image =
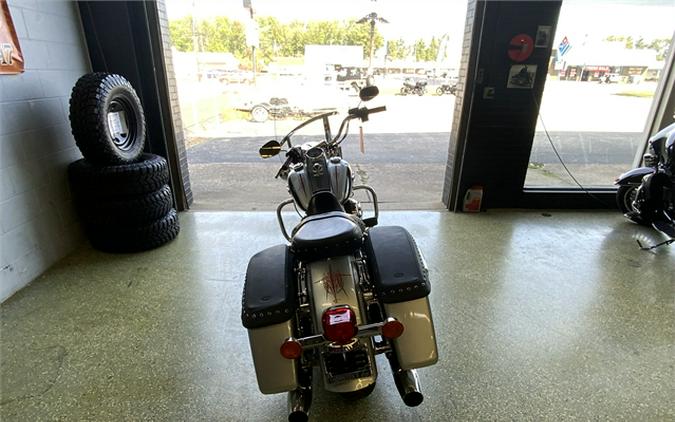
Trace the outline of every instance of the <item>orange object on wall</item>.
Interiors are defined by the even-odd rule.
[[[0,74],[16,74],[24,72],[24,59],[20,49],[18,37],[13,24],[8,5],[6,0],[0,0]]]

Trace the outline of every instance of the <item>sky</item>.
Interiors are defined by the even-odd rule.
[[[392,23],[382,25],[377,29],[387,37],[408,39],[429,38],[433,35],[440,36],[447,32],[456,32],[459,36],[463,31],[466,9],[466,1],[414,0],[382,0],[376,1],[362,0],[251,0],[257,16],[276,16],[280,21],[303,20],[356,20],[374,11]],[[204,18],[216,15],[224,15],[245,20],[248,16],[242,5],[243,0],[194,0],[195,15]],[[193,7],[193,0],[166,0],[169,19],[177,18],[189,14]]]
[[[339,20],[358,19],[374,10],[391,23],[379,25],[378,29],[386,38],[393,39],[403,38],[409,41],[421,38],[429,39],[433,36],[449,35],[451,48],[458,48],[461,44],[465,21],[466,0],[260,0],[251,0],[257,16],[276,16],[280,21],[303,20]],[[675,0],[563,0],[555,44],[565,35],[573,43],[579,43],[584,38],[601,40],[608,35],[633,35],[635,39],[641,36],[647,39],[672,37],[675,30]],[[222,15],[245,21],[249,16],[243,6],[243,0],[167,0],[169,20],[192,14],[202,19]]]

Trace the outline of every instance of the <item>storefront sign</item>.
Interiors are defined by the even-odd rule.
[[[0,0],[0,74],[16,74],[24,71],[24,60],[20,48],[17,35],[12,21],[8,5],[6,0]]]

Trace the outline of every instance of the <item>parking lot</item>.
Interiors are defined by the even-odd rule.
[[[288,195],[281,181],[272,179],[279,161],[264,161],[257,156],[258,146],[272,138],[279,138],[302,121],[297,119],[269,120],[263,123],[253,122],[248,113],[235,110],[247,98],[264,98],[278,92],[291,92],[300,102],[305,91],[308,104],[333,104],[341,112],[359,102],[354,92],[331,90],[309,84],[294,87],[260,80],[257,88],[244,84],[203,86],[200,91],[192,86],[190,95],[201,92],[208,93],[212,115],[190,116],[183,113],[186,122],[195,117],[193,123],[187,125],[189,142],[188,156],[196,209],[271,209]],[[538,123],[526,184],[533,186],[573,186],[573,181],[565,172],[555,156],[544,131],[544,125],[569,168],[584,186],[610,185],[617,174],[630,168],[637,149],[644,141],[642,133],[652,98],[644,95],[655,89],[655,83],[629,84],[609,84],[548,80],[541,108],[541,119]],[[366,154],[360,154],[357,138],[350,140],[344,152],[345,158],[353,164],[358,183],[369,183],[378,191],[385,208],[404,209],[430,209],[442,207],[440,198],[445,170],[455,96],[449,95],[439,96],[432,92],[422,96],[403,96],[396,94],[398,81],[380,82],[382,94],[368,105],[374,106],[387,105],[387,112],[376,115],[364,125]],[[319,123],[302,130],[303,135],[321,135],[323,130]],[[358,127],[352,127],[352,133],[358,133]],[[334,128],[340,122],[335,117]]]

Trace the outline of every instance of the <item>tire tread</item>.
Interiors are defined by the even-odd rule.
[[[121,164],[135,161],[142,152],[145,141],[145,118],[140,101],[135,91],[129,82],[119,75],[102,72],[96,72],[84,75],[78,80],[71,93],[69,104],[69,117],[71,125],[71,131],[77,145],[84,157],[93,162],[100,164]],[[121,87],[126,90],[138,107],[136,118],[140,120],[142,129],[136,142],[141,144],[136,146],[130,159],[120,155],[116,147],[109,139],[107,128],[104,122],[106,117],[101,114],[106,112],[100,105],[110,95],[111,91],[117,87]]]

